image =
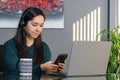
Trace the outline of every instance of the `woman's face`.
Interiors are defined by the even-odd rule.
[[[40,15],[37,16],[32,19],[33,20],[28,21],[27,25],[25,26],[25,30],[27,33],[27,38],[29,38],[36,39],[41,33],[43,28],[44,22],[44,17]]]

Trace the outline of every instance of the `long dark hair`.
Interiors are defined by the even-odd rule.
[[[45,20],[45,16],[43,12],[38,8],[34,7],[30,7],[26,9],[23,13],[20,19],[17,30],[15,37],[14,37],[16,44],[17,49],[19,54],[18,55],[19,58],[27,58],[28,53],[26,43],[26,32],[24,28],[27,24],[29,20],[31,20],[35,17],[39,15],[43,16]],[[43,47],[41,39],[41,33],[34,41],[34,56],[33,54],[34,58],[34,64],[40,63],[38,64],[42,63],[43,57]]]

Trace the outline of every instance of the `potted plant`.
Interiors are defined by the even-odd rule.
[[[109,59],[107,70],[107,73],[118,73],[119,72],[119,68],[120,58],[119,60],[120,54],[120,32],[119,34],[120,26],[118,25],[116,26],[112,29],[111,30],[105,29],[107,30],[102,30],[97,36],[97,40],[98,40],[99,36],[103,42],[103,40],[109,41],[113,42],[112,43],[110,54]]]

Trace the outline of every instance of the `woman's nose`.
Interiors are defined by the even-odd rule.
[[[38,33],[41,29],[41,27],[37,26],[36,29],[36,30]]]

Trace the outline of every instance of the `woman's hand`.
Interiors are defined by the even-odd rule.
[[[66,61],[65,59],[64,63],[58,63],[58,65],[54,64],[54,62],[53,61],[49,61],[40,65],[40,66],[42,70],[42,71],[53,72],[62,72],[65,66]]]
[[[66,61],[65,59],[64,63],[58,63],[58,72],[62,72],[65,66]]]
[[[40,66],[42,70],[42,71],[53,72],[57,72],[58,70],[58,65],[54,64],[54,62],[53,61],[49,61],[47,62],[40,65]],[[60,66],[62,67],[61,63]]]

